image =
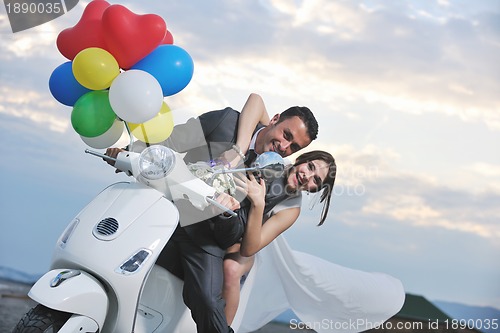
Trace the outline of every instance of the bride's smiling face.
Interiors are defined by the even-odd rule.
[[[291,169],[287,179],[287,185],[289,190],[294,191],[307,191],[312,192],[316,191],[321,188],[323,183],[326,178],[329,171],[329,165],[325,161],[321,160],[315,160],[306,162],[293,167]]]

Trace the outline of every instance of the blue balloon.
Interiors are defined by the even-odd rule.
[[[83,86],[76,80],[72,71],[72,63],[73,62],[69,61],[62,64],[55,69],[52,73],[49,80],[49,88],[52,94],[56,100],[65,105],[69,106],[73,106],[79,98],[86,93],[91,91]]]
[[[163,92],[163,96],[170,96],[179,92],[187,86],[193,76],[194,66],[192,58],[190,56],[185,50],[178,46],[169,44],[165,44],[159,46],[144,58],[131,67],[131,68],[145,71],[155,77],[159,82]]]

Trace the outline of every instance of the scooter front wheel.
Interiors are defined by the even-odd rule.
[[[27,313],[22,318],[12,332],[13,333],[57,333],[70,317],[72,314],[51,309],[39,304],[33,308]]]

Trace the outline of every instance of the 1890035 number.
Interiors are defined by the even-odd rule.
[[[27,2],[10,2],[5,4],[6,8],[8,14],[61,14],[64,10],[62,6],[61,2],[56,2],[52,3],[48,2],[41,3]]]
[[[446,329],[450,328],[454,330],[459,329],[499,329],[499,324],[498,319],[459,319],[445,320]]]

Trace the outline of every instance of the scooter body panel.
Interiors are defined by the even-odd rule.
[[[101,332],[128,332],[134,325],[136,312],[140,295],[148,274],[165,245],[173,233],[178,223],[179,217],[177,208],[158,191],[137,182],[124,182],[113,184],[104,190],[75,217],[78,221],[67,241],[59,240],[54,251],[51,268],[56,269],[60,268],[79,269],[87,272],[103,283],[108,295],[108,314]],[[101,233],[97,228],[104,220],[106,225]],[[107,224],[111,220],[111,227]],[[89,303],[89,307],[95,306]]]
[[[134,333],[167,332],[172,333],[196,333],[196,326],[192,318],[189,310],[184,303],[182,297],[183,281],[162,267],[155,265],[149,275],[143,290],[140,300]]]
[[[107,312],[108,306],[108,298],[106,292],[100,282],[88,273],[80,271],[79,274],[62,281],[58,286],[51,286],[52,282],[56,279],[59,274],[66,270],[56,269],[48,272],[41,277],[33,286],[29,292],[29,297],[39,303],[56,310],[82,315],[92,319],[96,322],[99,327],[103,327]]]

